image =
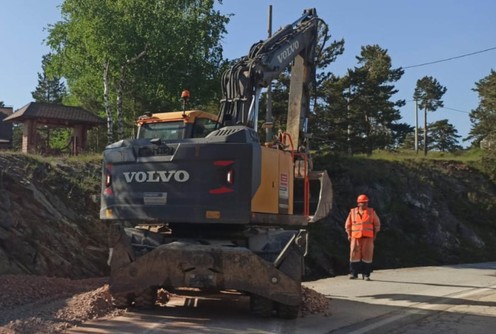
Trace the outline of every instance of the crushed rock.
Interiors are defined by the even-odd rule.
[[[327,297],[324,295],[316,291],[306,287],[302,286],[302,300],[301,311],[300,313],[302,317],[311,314],[322,314],[325,316],[331,316],[330,307],[330,302],[331,298]]]
[[[73,280],[72,279],[29,275],[2,275],[0,279],[0,334],[60,333],[69,328],[79,325],[88,320],[100,318],[111,318],[123,314],[125,310],[116,309],[112,304],[108,283],[108,278],[97,278]],[[330,315],[330,299],[319,293],[307,287],[302,287],[302,300],[301,313],[302,317],[312,314],[322,314],[326,316]],[[166,292],[161,294],[159,290],[158,302],[166,303],[171,296]]]
[[[69,328],[91,319],[121,315],[124,311],[115,309],[112,305],[108,286],[106,278],[98,278],[74,280],[62,278],[26,275],[6,275],[0,277],[1,296],[0,301],[0,334],[59,333]]]

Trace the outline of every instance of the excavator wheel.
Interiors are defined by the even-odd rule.
[[[257,316],[264,317],[270,317],[272,316],[274,304],[272,300],[259,296],[255,295],[251,295],[250,300],[250,310],[252,314]]]
[[[112,294],[112,303],[116,308],[123,309],[127,308],[131,306],[134,299],[130,294],[114,294],[116,293]]]
[[[295,319],[298,317],[299,313],[300,306],[299,305],[293,306],[295,305],[287,305],[278,303],[277,306],[277,313],[280,318],[285,319]]]
[[[154,307],[157,299],[157,289],[155,288],[149,288],[142,291],[142,292],[137,295],[134,301],[134,306],[137,308],[145,309],[149,309]]]

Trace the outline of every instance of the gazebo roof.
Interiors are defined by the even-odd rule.
[[[0,107],[0,116],[8,116],[12,114],[12,107]]]
[[[66,125],[66,126],[78,124],[97,125],[105,123],[105,120],[80,107],[67,106],[56,104],[36,102],[32,102],[17,110],[12,114],[4,119],[5,122],[22,122],[28,119],[35,119],[42,123],[60,125]]]

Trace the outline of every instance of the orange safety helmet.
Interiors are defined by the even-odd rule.
[[[362,194],[358,196],[357,199],[357,203],[365,203],[369,201],[368,197],[364,194]]]

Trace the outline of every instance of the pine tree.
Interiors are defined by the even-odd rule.
[[[429,137],[428,135],[429,150],[438,150],[444,152],[454,152],[463,148],[458,144],[458,139],[462,136],[458,135],[457,129],[446,119],[444,119],[429,124],[428,127]]]
[[[440,107],[444,106],[442,99],[442,96],[447,92],[447,88],[442,86],[436,79],[430,76],[426,76],[417,81],[416,87],[413,96],[414,100],[418,101],[420,108],[424,110],[424,143],[427,145],[424,145],[424,155],[427,155],[429,145],[427,135],[428,130],[427,119],[427,112],[429,111],[434,112]]]
[[[399,127],[396,123],[401,117],[398,108],[405,104],[404,100],[392,100],[393,95],[397,92],[393,83],[400,79],[404,71],[400,68],[394,69],[391,65],[391,59],[385,50],[376,45],[363,46],[361,54],[356,58],[360,66],[348,71],[347,75],[340,77],[332,75],[327,75],[320,91],[320,98],[319,113],[315,122],[320,138],[325,138],[334,150],[351,153],[359,152],[371,154],[374,149],[394,147],[404,134],[398,134],[394,131],[403,131],[405,127]]]
[[[484,139],[496,141],[496,71],[491,70],[490,74],[476,83],[476,89],[472,89],[479,94],[479,106],[470,112],[470,118],[472,125],[468,139],[474,139],[475,143],[478,144]]]
[[[61,78],[56,76],[50,76],[47,72],[47,67],[51,59],[51,54],[45,54],[42,59],[42,73],[38,73],[38,85],[35,90],[32,94],[33,99],[37,102],[43,102],[50,103],[61,104],[64,98],[67,94],[65,84],[61,82]]]

